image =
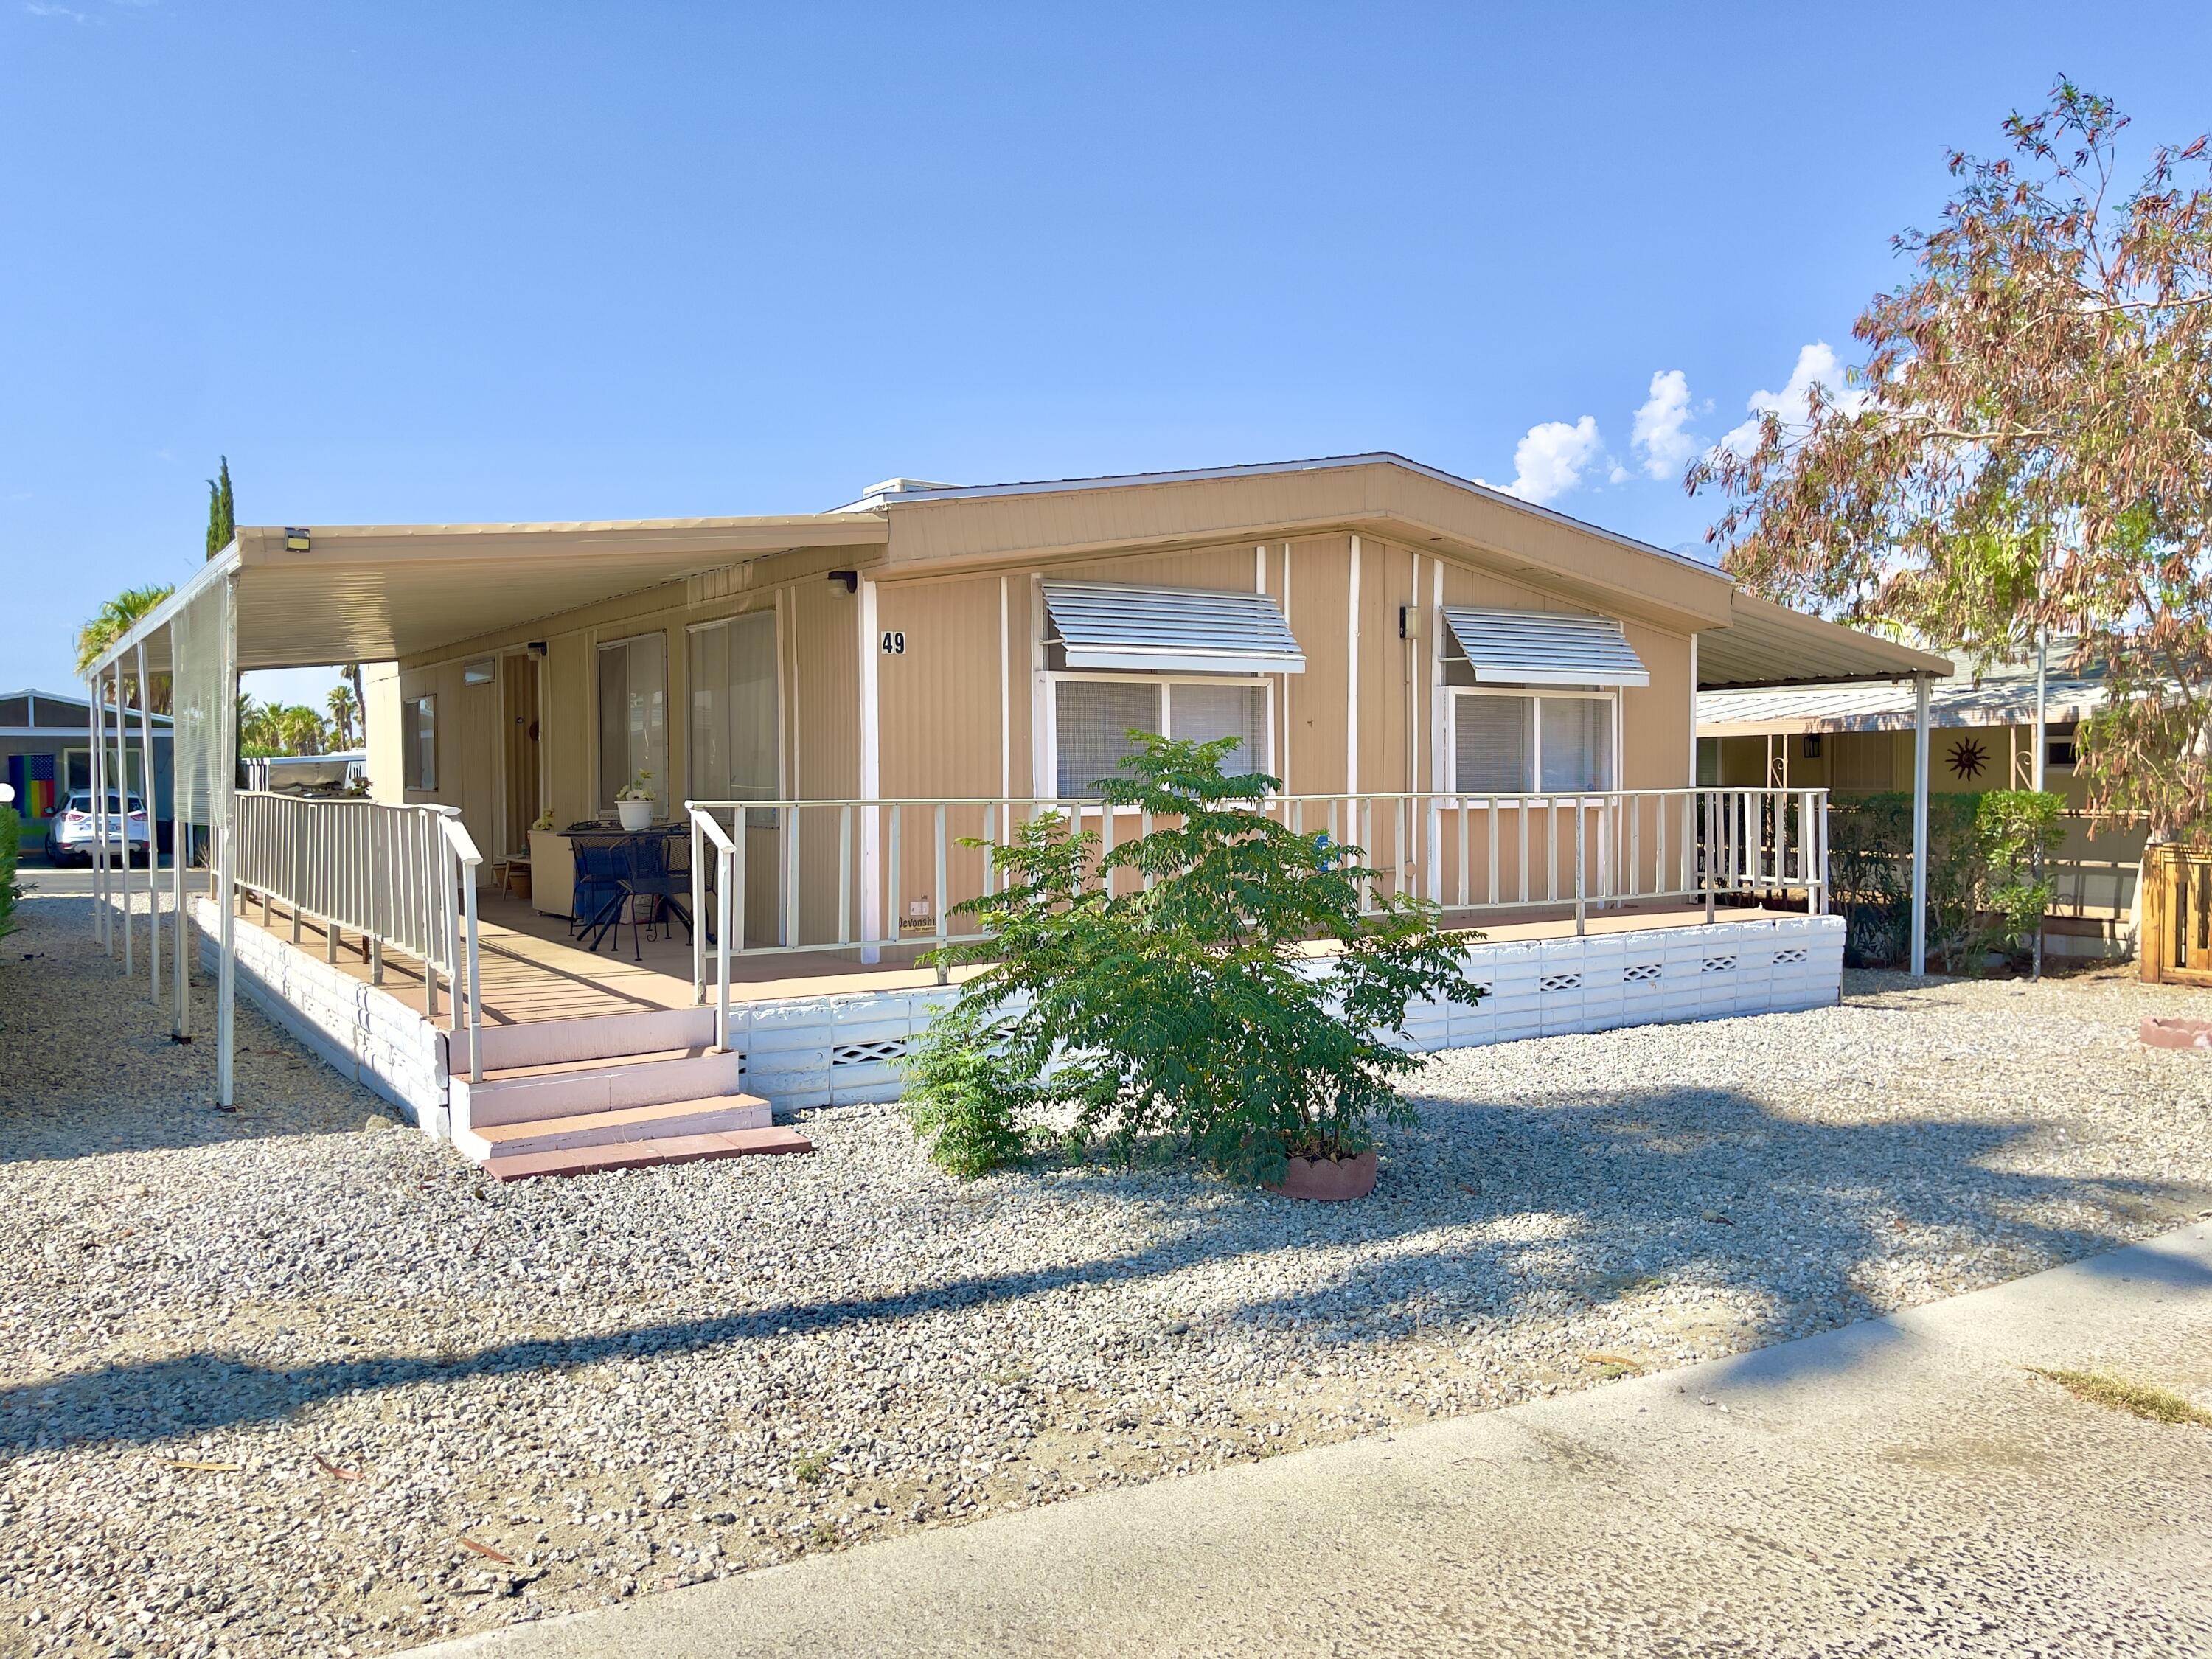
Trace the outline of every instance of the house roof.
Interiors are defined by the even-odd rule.
[[[1700,681],[1729,685],[1793,678],[1881,678],[1948,671],[1943,659],[1748,599],[1718,569],[1390,453],[1373,453],[1224,468],[977,486],[943,486],[908,478],[886,480],[848,509],[800,515],[495,525],[307,526],[305,550],[282,527],[250,527],[114,648],[146,641],[150,666],[167,667],[168,619],[210,582],[237,580],[239,667],[258,669],[421,656],[630,592],[779,554],[804,551],[887,575],[924,566],[933,574],[1092,561],[1114,554],[1362,531],[1541,588],[1590,611],[1699,637]]]
[[[91,702],[87,696],[31,688],[0,693],[0,706],[34,699],[38,703],[64,705],[82,712],[75,730],[89,727]],[[1,728],[11,735],[52,735],[65,737],[74,729],[67,726],[52,726],[42,723],[33,727],[27,723],[20,729],[10,725]],[[173,723],[170,715],[156,712],[149,716],[156,730],[165,730]],[[139,719],[139,709],[133,705],[125,709],[126,718],[134,728]]]
[[[1815,684],[1765,690],[1705,691],[1698,699],[1698,726],[1701,736],[1830,733],[1911,730],[1915,725],[1915,696],[1911,684]],[[2036,708],[2034,669],[2008,664],[1975,679],[1959,678],[1930,688],[1929,723],[1937,728],[1995,727],[2033,725]],[[2072,670],[2046,674],[2044,709],[2046,724],[2074,723],[2087,718],[2104,704],[2106,691],[2101,675]]]

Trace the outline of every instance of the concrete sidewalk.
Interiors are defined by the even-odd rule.
[[[422,1651],[491,1659],[619,1656],[979,1655],[1686,1654],[2212,1654],[2212,1428],[2156,1425],[2086,1403],[2027,1373],[2026,1365],[2106,1369],[2212,1403],[2212,1225],[2200,1223],[2158,1240],[1972,1295],[1745,1356],[1214,1474],[1097,1494],[962,1528],[932,1530],[574,1618],[513,1628]]]

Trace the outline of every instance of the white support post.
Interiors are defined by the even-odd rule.
[[[706,933],[704,901],[703,838],[693,802],[684,802],[689,830],[692,927],[691,954],[694,1006],[702,1006],[706,1000],[703,970],[703,955]],[[742,833],[743,813],[738,813],[738,821]]]
[[[135,649],[139,698],[142,769],[148,845],[147,887],[149,900],[149,994],[157,1004],[161,996],[161,939],[158,875],[157,787],[145,647],[142,639]]]
[[[237,668],[235,575],[224,578],[227,590],[221,644],[220,706],[216,711],[215,799],[219,803],[216,842],[219,850],[216,893],[219,908],[219,967],[217,1002],[217,1105],[226,1110],[234,1106],[235,902],[232,883],[235,873],[235,781],[237,763]]]
[[[115,705],[115,751],[117,765],[122,857],[118,879],[117,898],[122,933],[124,968],[127,978],[135,974],[134,948],[135,931],[132,916],[131,888],[130,817],[128,805],[127,723],[122,664],[119,655],[113,665],[112,675]]]
[[[2033,725],[2033,750],[2031,769],[2032,788],[2040,794],[2046,787],[2047,735],[2046,731],[2047,630],[2039,629],[2037,640],[2036,702]],[[2033,978],[2040,980],[2044,951],[2044,917],[2039,912],[2033,950]],[[2042,852],[2039,846],[2032,858],[2031,878],[2039,883],[2042,872]]]
[[[106,888],[106,839],[104,689],[97,671],[87,681],[89,712],[88,781],[94,828],[92,861],[94,900],[94,940],[112,952]]]
[[[860,618],[860,795],[872,803],[880,796],[879,738],[880,710],[877,584],[863,576],[860,580],[858,611]],[[859,856],[860,888],[860,924],[864,942],[860,958],[865,965],[880,961],[880,949],[872,942],[882,936],[880,906],[882,902],[878,811],[872,806],[861,817]],[[852,866],[848,862],[841,865],[840,893],[846,892]],[[840,941],[850,938],[845,918],[841,915]]]
[[[1913,860],[1912,864],[1910,973],[1923,977],[1926,972],[1926,921],[1929,738],[1929,684],[1926,674],[1915,675],[1915,727],[1913,791]]]

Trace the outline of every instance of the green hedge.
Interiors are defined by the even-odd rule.
[[[20,846],[21,819],[12,805],[0,805],[0,937],[5,937],[14,927],[14,911],[19,891],[16,881]]]
[[[2032,937],[2056,889],[2047,867],[2064,836],[2062,796],[2048,793],[2005,790],[1971,793],[1934,793],[1929,797],[1927,946],[1930,963],[1951,973],[1978,973],[1990,951],[2011,951]],[[1909,958],[1913,802],[1910,792],[1834,799],[1831,811],[1830,869],[1835,906],[1846,917],[1846,960],[1853,966],[1897,966]],[[2046,872],[2038,880],[2034,865],[2039,850]]]

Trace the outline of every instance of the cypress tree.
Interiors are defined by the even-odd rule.
[[[225,455],[221,461],[218,479],[209,480],[210,499],[209,520],[206,535],[206,556],[211,559],[228,545],[235,532],[234,505],[227,459]]]

